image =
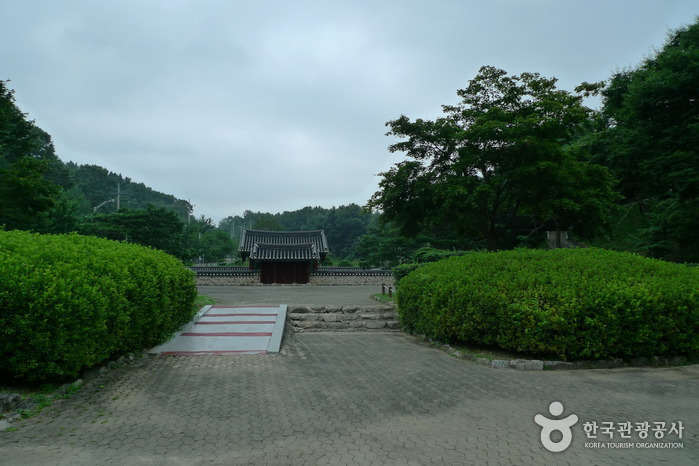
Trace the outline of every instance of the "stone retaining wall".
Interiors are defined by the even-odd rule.
[[[210,276],[200,275],[196,276],[196,284],[199,286],[251,286],[260,284],[258,274],[254,274],[252,275],[240,275]]]
[[[371,306],[313,306],[289,305],[287,317],[293,327],[294,332],[317,331],[361,332],[372,331],[400,331],[394,307],[385,305]]]
[[[394,285],[393,275],[315,275],[311,273],[309,284],[314,285],[380,285],[384,284],[389,285]]]
[[[311,275],[309,285],[380,285],[384,284],[389,285],[393,285],[393,276],[387,275]],[[199,286],[248,286],[261,285],[258,274],[243,275],[239,274],[233,274],[231,275],[196,275],[196,284]]]

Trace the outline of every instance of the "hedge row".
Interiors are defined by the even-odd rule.
[[[595,358],[676,355],[696,356],[699,350],[699,269],[645,258],[631,254],[598,249],[560,249],[556,250],[519,250],[491,253],[474,253],[421,266],[399,282],[398,306],[401,323],[410,332],[423,334],[441,341],[457,341],[496,346],[504,349],[542,357],[556,357],[568,360]]]
[[[93,366],[115,355],[144,349],[162,342],[195,314],[196,290],[193,273],[184,267],[177,259],[162,252],[137,245],[78,235],[41,235],[17,231],[0,231],[0,372],[25,380],[32,381],[75,377],[82,369]]]

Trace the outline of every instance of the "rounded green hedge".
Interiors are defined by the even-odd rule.
[[[145,349],[164,341],[196,312],[194,302],[197,293],[193,273],[175,258],[163,252],[137,245],[78,235],[42,235],[19,231],[0,231],[0,371],[22,380],[33,381],[74,377],[83,369],[93,366],[115,355]]]
[[[400,321],[409,332],[423,334],[438,340],[497,346],[504,349],[538,356],[555,357],[571,360],[592,358],[685,355],[696,357],[699,347],[699,268],[664,262],[631,254],[599,249],[559,249],[555,250],[522,250],[474,253],[425,265],[412,272],[400,281],[397,301]]]

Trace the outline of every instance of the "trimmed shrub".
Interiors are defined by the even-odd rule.
[[[41,235],[18,231],[0,231],[0,371],[22,380],[33,381],[74,377],[82,370],[95,365],[115,355],[136,351],[161,343],[195,314],[194,300],[197,294],[193,273],[184,267],[179,260],[163,252],[137,245],[78,235]]]
[[[424,265],[401,280],[398,301],[399,317],[404,329],[443,341],[457,341],[496,346],[507,350],[568,360],[592,358],[682,355],[696,356],[699,348],[699,269],[602,249],[558,249],[554,250],[522,250],[474,253]]]
[[[438,249],[427,246],[418,249],[414,252],[413,257],[414,260],[419,263],[435,262],[449,257],[465,255],[469,253],[469,251],[463,251]]]
[[[397,283],[411,272],[417,269],[426,263],[439,261],[449,257],[457,256],[461,256],[469,253],[471,251],[442,250],[427,246],[419,249],[414,253],[413,258],[416,262],[411,262],[395,266],[392,269],[395,282]]]
[[[394,282],[397,283],[403,278],[407,276],[407,275],[420,267],[425,264],[417,263],[407,263],[396,266],[392,268]]]

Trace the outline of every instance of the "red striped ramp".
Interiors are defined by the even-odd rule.
[[[279,352],[286,318],[287,305],[274,306],[205,306],[194,319],[169,341],[151,350],[151,353],[166,355],[236,354],[254,354]]]

